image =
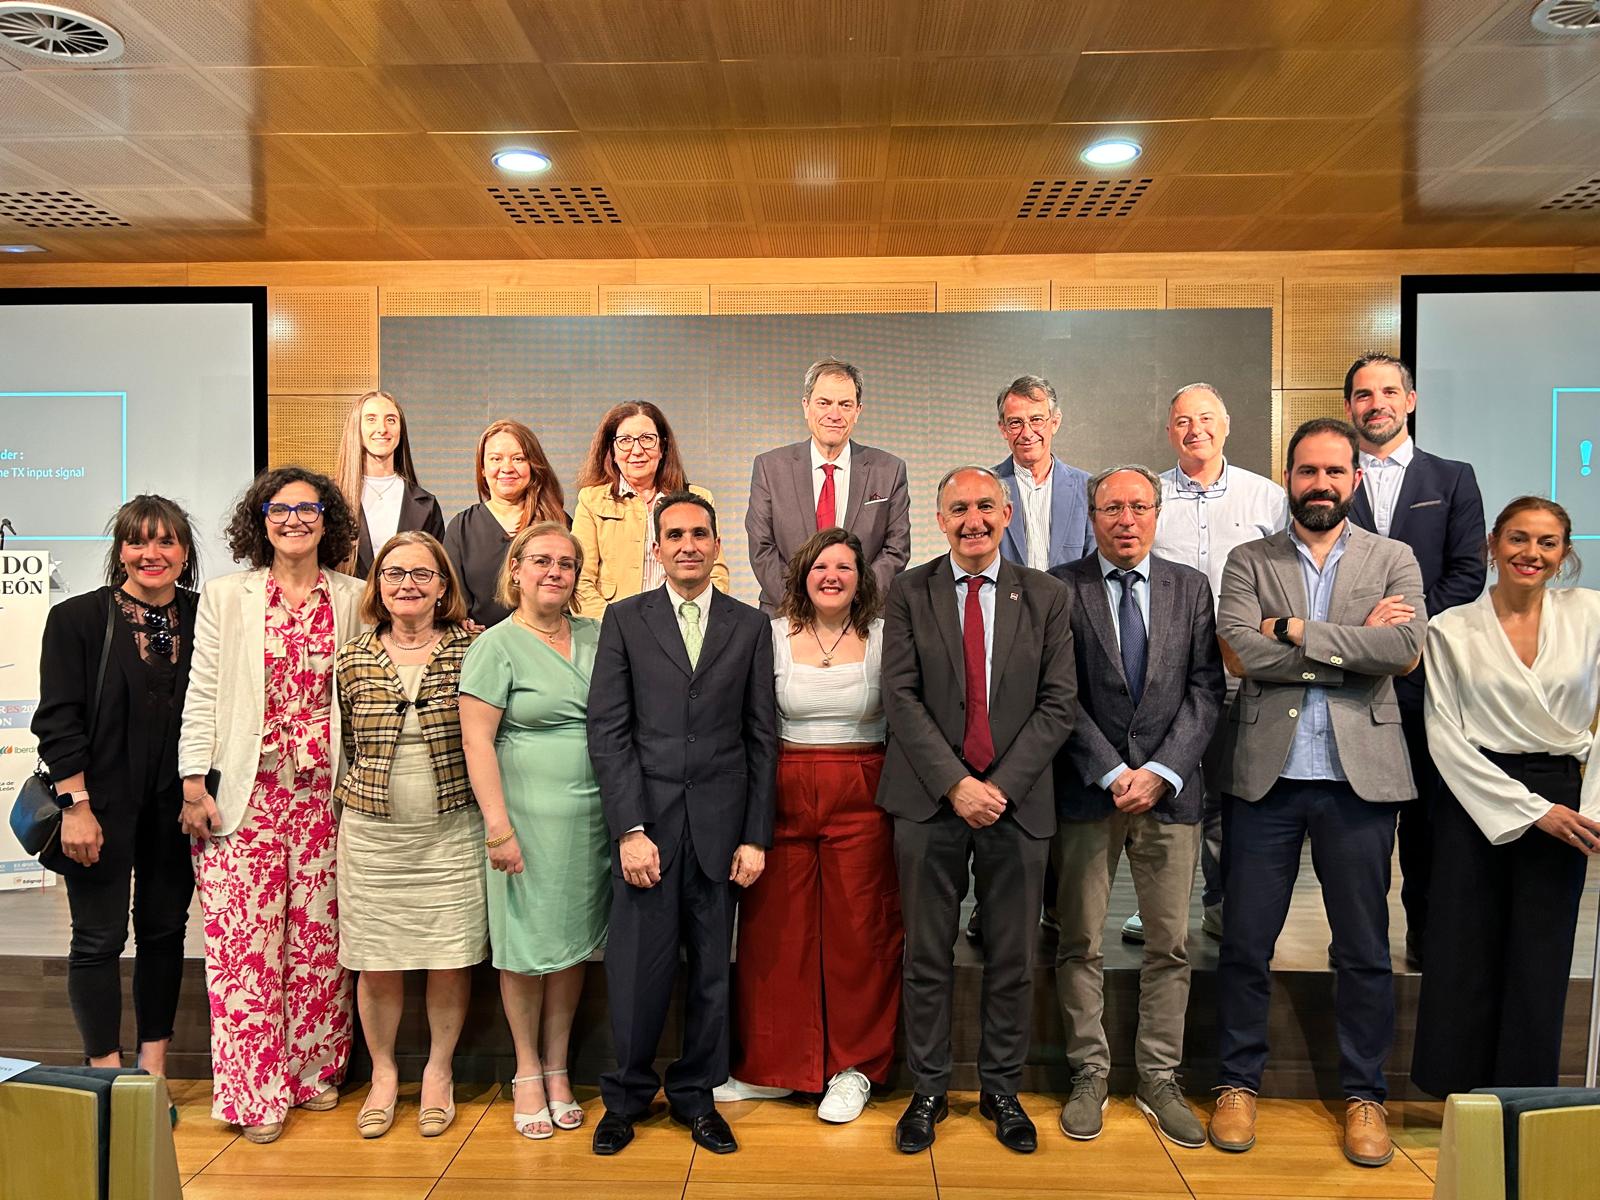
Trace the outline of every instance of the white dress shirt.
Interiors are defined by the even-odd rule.
[[[846,516],[846,507],[851,456],[851,444],[848,439],[842,447],[838,457],[831,462],[837,468],[832,475],[835,486],[835,511],[837,523],[842,526]],[[820,500],[823,485],[829,474],[822,467],[829,462],[822,454],[813,438],[809,443],[812,470],[813,498],[813,517]]]
[[[1035,570],[1048,571],[1050,567],[1051,507],[1053,490],[1054,462],[1042,483],[1035,483],[1030,469],[1013,460],[1014,476],[1019,488],[1022,504],[1027,561],[1026,565]]]
[[[1549,589],[1543,598],[1536,655],[1531,669],[1519,659],[1495,612],[1491,595],[1445,611],[1429,621],[1425,647],[1428,676],[1424,708],[1430,755],[1453,794],[1490,842],[1497,845],[1516,840],[1553,806],[1482,755],[1479,748],[1502,753],[1569,755],[1582,762],[1590,759],[1597,739],[1592,728],[1600,702],[1600,593],[1587,588]],[[1600,771],[1585,771],[1580,812],[1600,820]]]
[[[1138,575],[1132,586],[1135,602],[1139,608],[1146,630],[1147,658],[1147,671],[1149,662],[1150,612],[1150,560],[1148,556],[1130,569]],[[1121,634],[1120,611],[1122,585],[1107,577],[1111,572],[1123,570],[1098,551],[1096,555],[1110,608],[1112,623],[1120,646]],[[1151,760],[1143,765],[1172,785],[1174,796],[1182,789],[1183,781],[1175,772],[1161,763]],[[1131,769],[1126,763],[1120,763],[1097,780],[1100,787],[1106,789],[1119,777]]]
[[[1363,484],[1373,511],[1375,531],[1382,536],[1388,537],[1407,467],[1412,460],[1415,450],[1415,443],[1407,436],[1398,447],[1386,457],[1380,458],[1363,451],[1358,456],[1363,475]]]
[[[389,477],[366,476],[363,481],[362,510],[374,555],[397,533],[401,509],[406,493],[406,480],[397,474]]]
[[[1156,555],[1206,573],[1216,604],[1228,555],[1239,545],[1277,533],[1288,525],[1288,508],[1285,490],[1265,477],[1228,463],[1225,458],[1221,476],[1210,486],[1195,482],[1177,466],[1161,474],[1162,498],[1153,550]]]
[[[997,552],[987,567],[977,573],[989,579],[991,584],[980,587],[980,608],[984,622],[985,688],[986,701],[992,690],[992,658],[994,631],[995,597],[1001,555]],[[970,585],[961,581],[969,574],[956,560],[953,553],[949,556],[950,566],[956,581],[956,590],[958,623],[964,635],[966,608],[966,594]]]

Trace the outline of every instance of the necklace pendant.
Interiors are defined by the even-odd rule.
[[[825,654],[821,663],[822,668],[827,668],[831,667],[831,655]]]

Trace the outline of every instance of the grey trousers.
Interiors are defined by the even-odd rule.
[[[906,938],[901,1028],[906,1042],[906,1060],[915,1091],[929,1096],[946,1093],[952,1066],[951,1025],[954,977],[953,948],[959,933],[959,910],[967,889],[969,853],[972,859],[984,949],[978,1070],[981,1089],[998,1095],[1018,1092],[1029,1047],[1032,966],[1049,840],[1032,838],[1008,814],[990,826],[973,830],[946,805],[925,823],[895,817],[895,852]]]
[[[1171,1077],[1181,1064],[1185,1015],[1190,983],[1187,943],[1190,903],[1201,839],[1200,824],[1161,824],[1148,812],[1129,817],[1119,811],[1100,821],[1063,821],[1055,840],[1061,866],[1057,905],[1060,926],[1056,964],[1057,989],[1066,1033],[1066,1055],[1073,1071],[1110,1072],[1110,1052],[1104,1029],[1103,963],[1102,940],[1112,881],[1125,846],[1145,932],[1135,1062],[1141,1081]]]

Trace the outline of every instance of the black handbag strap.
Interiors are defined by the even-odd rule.
[[[98,663],[94,694],[88,716],[86,739],[92,746],[97,721],[99,705],[103,690],[116,619],[116,599],[108,589],[107,600],[108,609],[105,631]]]

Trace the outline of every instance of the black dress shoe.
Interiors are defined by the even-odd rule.
[[[895,1128],[895,1146],[902,1153],[917,1153],[930,1148],[935,1140],[935,1125],[948,1117],[948,1107],[945,1095],[930,1095],[915,1093]]]
[[[1015,1095],[984,1093],[980,1092],[979,1112],[981,1116],[994,1121],[997,1139],[1007,1148],[1019,1153],[1033,1153],[1037,1147],[1037,1134],[1035,1126],[1023,1109]]]
[[[634,1123],[616,1112],[605,1111],[595,1128],[592,1141],[593,1153],[600,1156],[609,1156],[617,1154],[627,1146],[634,1138]]]
[[[725,1119],[714,1109],[707,1113],[694,1118],[687,1117],[675,1110],[668,1110],[673,1121],[688,1128],[696,1144],[716,1154],[729,1154],[738,1150],[738,1144]]]

